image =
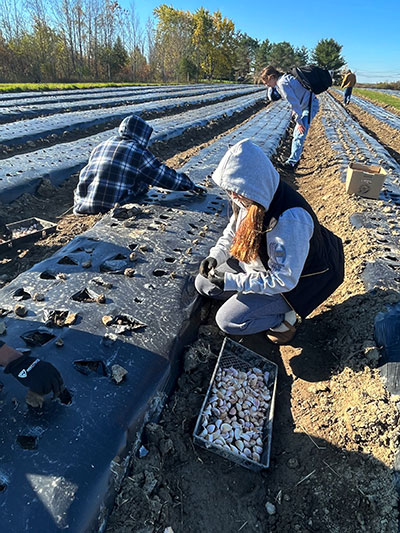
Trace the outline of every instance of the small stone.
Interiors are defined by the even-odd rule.
[[[67,275],[65,273],[59,272],[61,273],[58,273],[56,277],[61,280],[65,280],[67,279]]]
[[[132,262],[136,260],[137,258],[137,256],[135,252],[131,252],[129,256],[129,260]]]
[[[44,301],[45,297],[44,298],[44,294],[37,292],[35,292],[32,297],[34,301]]]
[[[147,440],[147,442],[151,445],[158,445],[161,440],[165,438],[164,431],[163,433],[163,428],[158,424],[154,423],[150,422],[152,423],[148,423],[145,427],[145,433]]]
[[[64,346],[64,342],[62,338],[58,338],[55,342],[55,345],[58,347],[62,347]]]
[[[283,500],[287,502],[291,501],[290,495],[288,494],[284,494],[283,499]]]
[[[276,508],[274,504],[270,502],[267,502],[265,505],[266,510],[269,515],[271,516],[276,514]]]
[[[290,458],[287,463],[287,466],[292,469],[294,469],[299,467],[299,463],[297,459],[295,458]]]
[[[76,313],[69,313],[66,318],[65,321],[65,325],[69,326],[70,325],[74,324],[77,318],[78,314]]]
[[[5,323],[2,321],[0,321],[0,335],[4,335],[5,334],[7,329]]]
[[[168,454],[170,452],[174,450],[174,446],[172,440],[169,438],[165,439],[161,439],[159,443],[159,449],[162,456],[164,456]]]
[[[133,277],[135,272],[136,271],[132,268],[126,268],[124,271],[124,275],[127,277]]]
[[[109,315],[106,315],[102,317],[102,323],[106,326],[110,326],[113,321],[113,317]]]
[[[112,365],[111,369],[112,373],[112,379],[118,384],[122,382],[128,372],[126,369],[121,366],[117,364],[113,365]]]
[[[197,368],[200,362],[199,354],[197,350],[195,348],[191,347],[185,352],[184,359],[184,371],[186,372],[190,372],[196,368]]]
[[[14,308],[14,313],[18,316],[22,317],[26,316],[27,312],[27,310],[25,306],[21,304],[16,304]]]
[[[102,343],[106,346],[110,346],[118,339],[118,335],[117,335],[113,333],[106,333],[103,338]]]
[[[374,347],[369,347],[364,350],[364,353],[369,362],[378,362],[379,358],[380,358],[380,354],[378,349]]]
[[[86,268],[90,268],[92,265],[92,263],[91,259],[88,260],[82,263],[82,267],[88,269]]]

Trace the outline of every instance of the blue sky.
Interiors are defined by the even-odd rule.
[[[147,19],[152,16],[153,9],[164,3],[178,9],[187,10],[193,12],[202,6],[212,12],[219,9],[222,14],[233,21],[236,28],[261,41],[267,38],[272,42],[288,41],[295,46],[305,46],[312,50],[321,38],[332,38],[342,45],[342,54],[350,68],[355,71],[360,82],[371,82],[400,80],[400,0],[337,0],[333,2],[310,0],[295,1],[291,0],[279,0],[275,1],[261,0],[252,1],[238,0],[171,1],[135,0],[134,4],[141,26],[144,27]],[[119,0],[122,6],[127,7],[132,0]]]

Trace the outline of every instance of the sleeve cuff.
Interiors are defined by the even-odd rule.
[[[238,274],[234,274],[227,272],[224,276],[224,290],[229,291],[237,291],[238,289],[236,281],[237,275]]]

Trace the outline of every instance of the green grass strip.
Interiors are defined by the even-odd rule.
[[[32,91],[50,91],[74,89],[85,89],[107,87],[141,86],[153,86],[180,85],[180,83],[171,82],[165,83],[134,83],[122,82],[118,83],[110,82],[88,82],[84,83],[0,83],[0,93]],[[229,84],[235,83],[236,82],[221,80],[199,80],[199,83],[216,84],[224,83]]]
[[[85,89],[105,87],[143,86],[151,85],[153,86],[166,85],[175,85],[173,84],[149,83],[95,83],[97,82],[92,83],[88,82],[89,83],[9,83],[11,84],[5,83],[0,84],[0,93],[13,92],[36,91],[44,91],[76,89]]]
[[[375,91],[363,89],[359,89],[355,88],[357,89],[353,89],[353,94],[363,97],[367,98],[382,105],[389,105],[399,110],[400,110],[400,98],[392,95]]]

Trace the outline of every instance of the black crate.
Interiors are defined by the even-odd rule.
[[[256,471],[260,471],[268,468],[270,463],[270,457],[274,408],[275,401],[278,369],[277,365],[262,356],[227,338],[225,338],[219,354],[218,359],[211,378],[210,383],[197,420],[193,435],[194,443],[215,453],[246,468]],[[266,414],[262,433],[263,449],[261,456],[260,462],[242,456],[216,445],[200,436],[202,430],[203,412],[209,401],[211,391],[217,372],[219,368],[228,368],[232,367],[240,371],[247,371],[256,366],[264,372],[269,371],[269,376],[268,387],[271,392],[271,399],[269,408]]]
[[[5,250],[11,247],[17,246],[21,243],[35,241],[46,236],[47,235],[56,231],[56,224],[52,222],[48,221],[35,217],[31,217],[20,221],[8,224],[6,226],[11,232],[23,228],[27,228],[33,224],[37,224],[37,229],[26,235],[16,238],[11,238],[10,240],[0,243],[0,251]]]

